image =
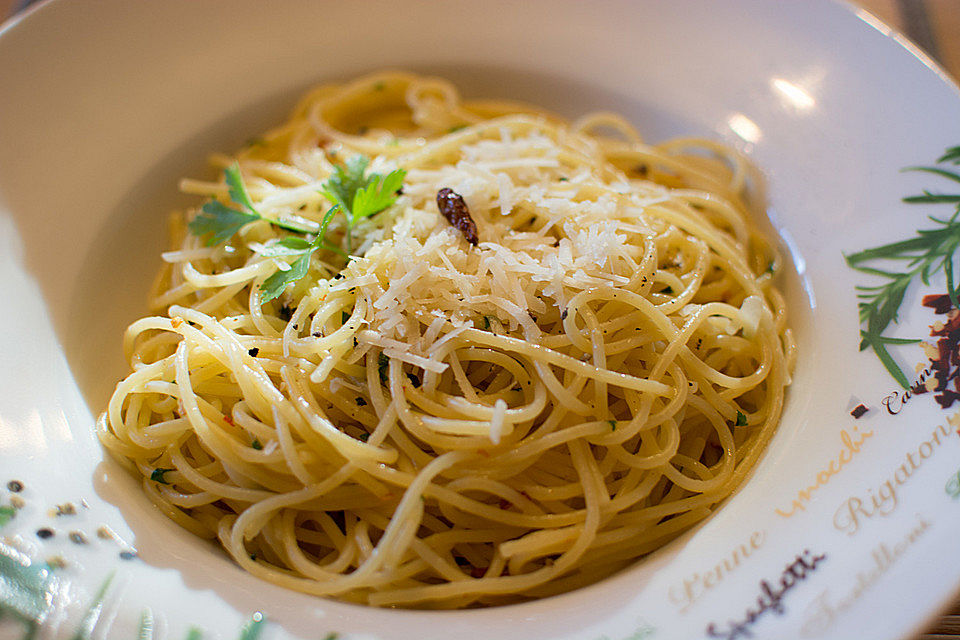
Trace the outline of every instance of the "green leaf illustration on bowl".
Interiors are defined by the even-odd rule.
[[[864,250],[845,256],[848,265],[861,272],[882,278],[882,284],[856,286],[857,292],[861,337],[860,350],[872,349],[887,370],[902,387],[908,390],[911,386],[907,375],[889,352],[886,346],[917,343],[921,339],[901,338],[884,335],[890,324],[898,322],[898,314],[908,287],[919,278],[927,286],[932,275],[942,271],[946,278],[947,294],[954,307],[960,307],[955,272],[956,251],[960,244],[960,194],[944,194],[925,190],[922,194],[903,198],[904,202],[911,204],[951,204],[954,211],[949,218],[928,216],[937,226],[927,229],[918,229],[914,237]],[[930,166],[905,167],[904,171],[920,171],[960,183],[960,174],[946,168]],[[960,146],[950,148],[937,160],[937,164],[960,165]],[[876,266],[884,261],[892,266],[883,269]]]

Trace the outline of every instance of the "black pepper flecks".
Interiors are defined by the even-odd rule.
[[[259,353],[259,348],[255,347],[248,350],[248,354],[252,357],[257,357]]]
[[[47,528],[42,528],[35,531],[38,538],[45,540],[52,538],[55,534],[54,530]]]
[[[12,480],[7,483],[7,489],[14,493],[19,493],[24,489],[24,485],[20,481],[16,480]]]
[[[131,560],[135,559],[139,556],[136,551],[124,550],[119,552],[120,559],[125,560]]]
[[[82,545],[87,544],[87,540],[85,536],[81,532],[77,531],[72,531],[68,534],[69,540],[75,544]]]

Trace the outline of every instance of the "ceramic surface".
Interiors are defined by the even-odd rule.
[[[93,3],[50,1],[4,25],[0,36],[0,481],[0,636],[147,638],[315,638],[593,640],[777,637],[894,639],[907,636],[949,602],[960,582],[960,479],[959,405],[903,389],[871,349],[862,350],[855,286],[883,284],[885,278],[852,270],[843,255],[916,236],[918,230],[938,226],[925,215],[951,216],[957,203],[909,204],[900,199],[920,192],[952,193],[950,178],[901,168],[935,163],[946,148],[960,143],[960,94],[933,65],[871,17],[839,3],[750,0],[487,2],[288,2],[269,6],[254,0],[171,0],[148,3],[103,0]],[[534,101],[571,117],[592,109],[621,110],[653,141],[680,134],[713,137],[743,149],[762,169],[767,179],[770,225],[791,255],[796,271],[784,279],[801,354],[781,427],[750,481],[707,523],[624,573],[574,593],[518,606],[460,612],[380,611],[293,593],[259,581],[155,511],[132,478],[105,457],[93,434],[94,421],[125,368],[120,347],[123,327],[145,311],[146,294],[164,244],[164,214],[184,201],[175,192],[179,176],[202,174],[206,153],[230,150],[281,119],[299,94],[311,85],[382,68],[404,68],[447,76],[471,95]],[[929,285],[910,277],[897,323],[885,327],[884,336],[941,340],[930,332],[950,318],[922,305],[923,296],[946,293],[946,269],[930,269]],[[880,342],[913,384],[946,366],[935,348]]]

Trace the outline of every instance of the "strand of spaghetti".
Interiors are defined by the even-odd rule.
[[[559,366],[581,375],[614,385],[642,392],[663,396],[669,396],[674,392],[672,388],[658,382],[608,370],[603,370],[563,354],[517,338],[495,335],[491,333],[475,329],[469,329],[464,332],[464,338],[479,344],[517,353],[534,361]]]

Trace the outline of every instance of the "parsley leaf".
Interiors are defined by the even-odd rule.
[[[260,215],[241,212],[230,208],[217,201],[212,201],[203,205],[201,212],[187,225],[190,232],[197,236],[208,236],[204,243],[207,247],[216,245],[227,241],[245,225],[260,219]]]
[[[291,265],[288,271],[279,270],[266,279],[261,286],[261,305],[280,296],[287,285],[300,279],[306,275],[309,270],[310,260],[313,253],[314,249],[310,249]]]
[[[365,186],[361,188],[354,194],[351,211],[354,221],[371,216],[382,211],[393,204],[397,197],[396,193],[400,188],[406,173],[403,169],[394,171],[385,176],[375,174],[371,175],[369,180]]]
[[[225,181],[228,186],[228,192],[231,198],[235,203],[239,204],[253,214],[259,216],[246,188],[241,175],[238,162],[225,169]]]
[[[324,189],[323,193],[333,202],[340,205],[345,209],[349,209],[353,201],[354,194],[360,189],[366,185],[364,174],[369,164],[369,159],[361,155],[357,155],[348,159],[343,166],[336,166],[333,174],[323,185]]]
[[[321,222],[320,227],[315,242],[317,244],[323,242],[328,226],[336,213],[342,206],[338,204],[334,204],[325,214]]]
[[[353,250],[351,230],[357,221],[383,211],[394,203],[406,174],[405,170],[396,170],[384,176],[376,173],[365,175],[370,162],[365,156],[357,155],[346,161],[344,165],[335,167],[334,174],[324,182],[321,193],[334,204],[324,215],[317,230],[288,222],[266,218],[257,210],[244,182],[237,162],[224,170],[224,178],[231,201],[239,207],[232,208],[216,200],[206,203],[188,226],[191,233],[205,239],[204,246],[211,246],[226,242],[249,223],[262,219],[275,226],[297,233],[314,235],[313,241],[300,237],[287,237],[254,247],[257,253],[266,257],[297,256],[289,269],[281,269],[274,273],[261,284],[261,305],[280,296],[287,285],[302,278],[308,273],[312,255],[318,249],[325,249],[349,259],[347,252],[324,241],[328,227],[338,211],[343,211],[347,222],[347,250]]]
[[[305,276],[309,270],[310,258],[317,249],[322,247],[337,253],[344,253],[338,249],[325,243],[324,239],[328,225],[340,206],[335,204],[325,214],[318,232],[314,240],[310,242],[302,238],[292,237],[284,238],[259,249],[259,253],[268,257],[300,255],[300,258],[291,265],[289,270],[279,270],[266,279],[261,286],[261,305],[278,297],[283,291],[287,285]]]
[[[247,224],[263,218],[255,208],[243,182],[238,163],[235,163],[223,171],[231,200],[245,209],[244,211],[229,208],[218,201],[209,202],[204,205],[201,212],[188,226],[192,234],[200,236],[209,235],[205,242],[205,246],[212,246],[226,241]]]
[[[292,223],[266,218],[257,211],[244,184],[237,162],[224,170],[225,181],[228,187],[229,196],[234,203],[240,205],[241,210],[231,208],[216,200],[206,203],[199,214],[187,225],[190,232],[197,236],[208,236],[205,242],[205,246],[211,246],[225,242],[247,224],[262,219],[275,226],[298,233],[312,233],[314,230]]]
[[[747,426],[747,419],[745,414],[738,410],[736,417],[735,426]]]
[[[343,166],[335,167],[334,174],[323,184],[322,195],[339,207],[344,213],[347,223],[347,236],[348,252],[353,248],[352,229],[359,220],[372,216],[393,205],[406,173],[403,169],[394,170],[385,176],[375,173],[364,176],[370,161],[365,156],[357,155],[348,159]]]
[[[264,256],[269,257],[300,255],[315,248],[312,243],[302,238],[294,237],[288,237],[257,248],[257,253]]]

